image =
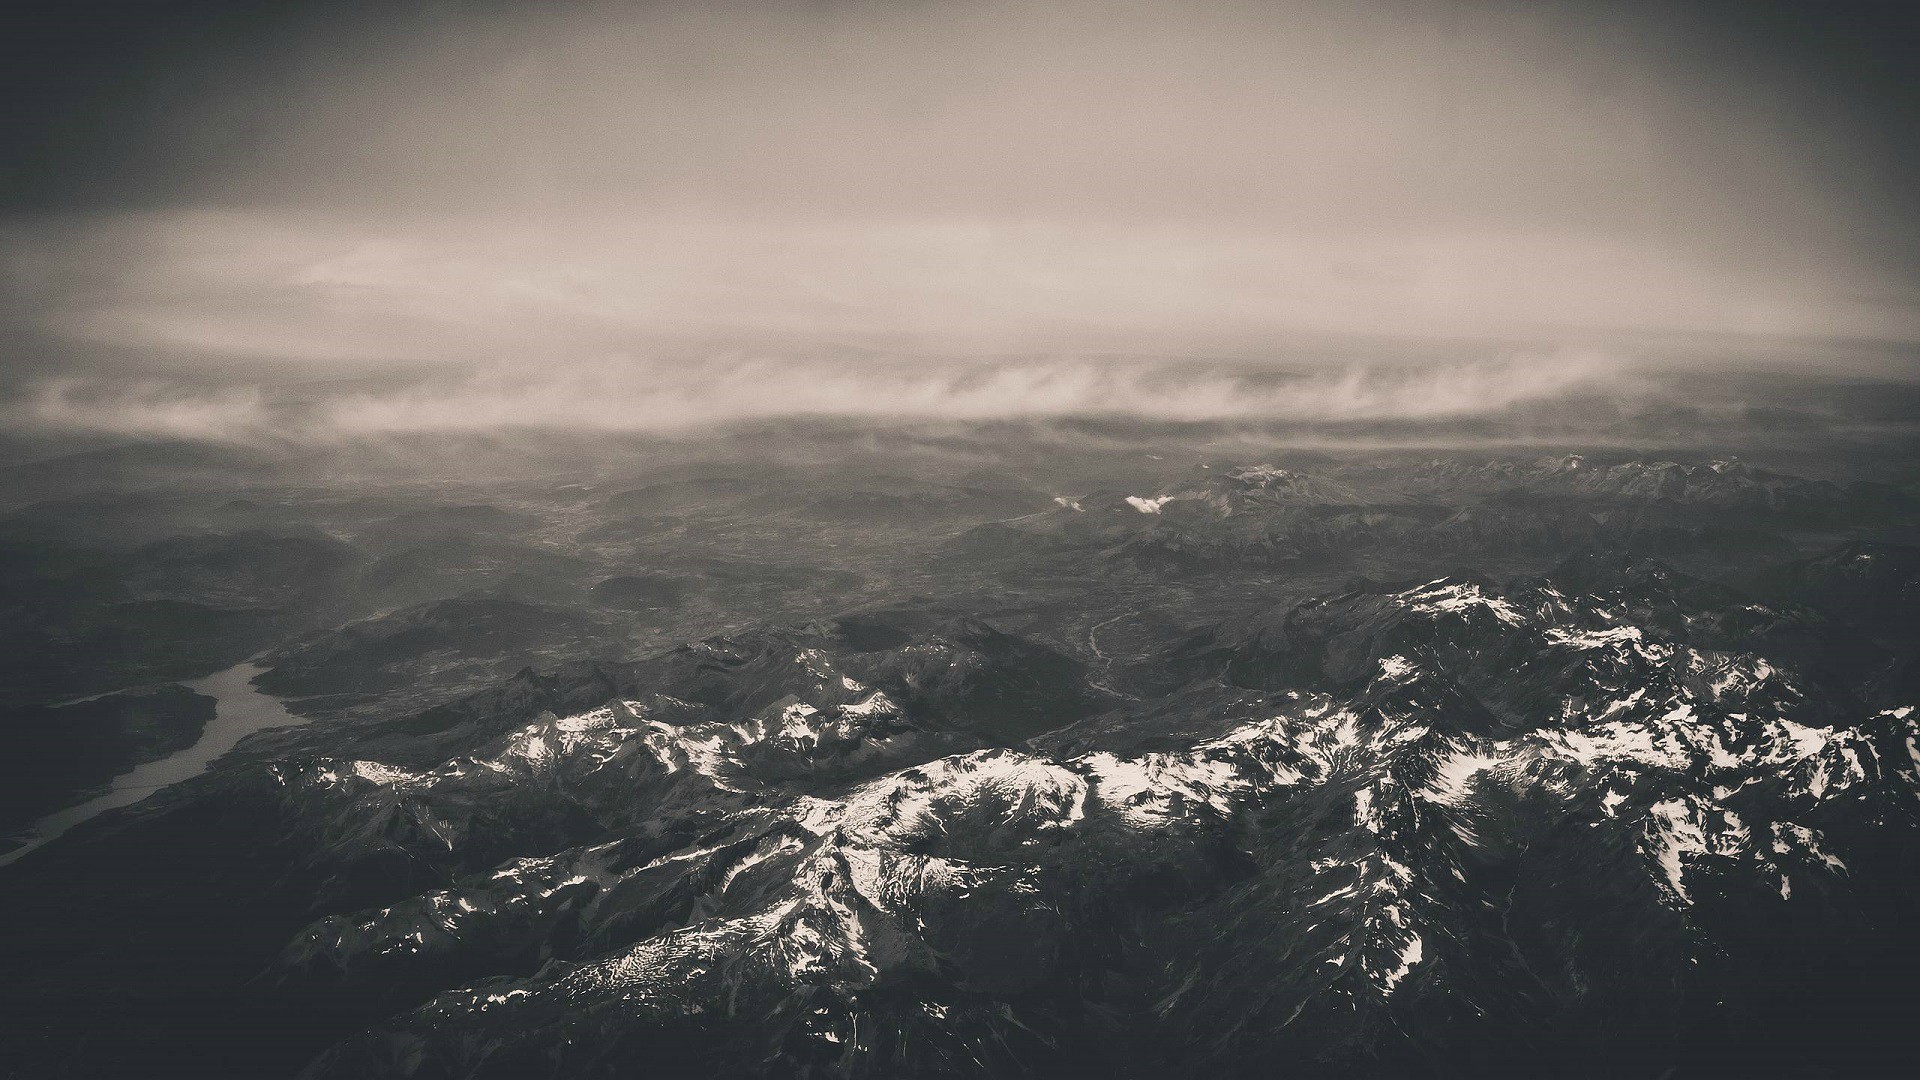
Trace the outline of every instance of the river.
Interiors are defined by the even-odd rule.
[[[45,816],[32,825],[30,839],[20,847],[0,855],[0,866],[7,865],[85,821],[109,810],[137,803],[158,790],[203,773],[210,763],[236,746],[246,735],[265,729],[298,725],[305,722],[287,711],[280,700],[255,690],[250,681],[264,669],[248,662],[184,684],[196,693],[216,698],[216,712],[194,745],[142,765],[113,779],[109,790],[96,798]]]

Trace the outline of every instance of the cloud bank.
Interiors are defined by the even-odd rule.
[[[922,352],[1243,353],[1304,336],[1421,340],[1469,338],[1541,341],[1646,332],[1903,338],[1920,334],[1920,321],[1899,304],[1860,297],[1816,297],[1766,265],[1732,278],[1682,254],[1599,236],[1493,228],[1347,229],[1333,235],[1248,233],[1216,225],[956,219],[853,219],[805,222],[746,214],[584,211],[534,224],[466,215],[376,222],[231,212],[173,212],[94,222],[83,234],[14,235],[11,277],[34,280],[38,329],[69,344],[111,355],[306,366],[428,362],[551,365],[671,342],[723,347],[861,346]]]
[[[63,377],[36,382],[5,417],[15,429],[232,442],[349,440],[432,433],[538,432],[673,434],[716,425],[801,418],[829,418],[878,422],[975,421],[1121,415],[1167,421],[1290,421],[1303,424],[1438,419],[1495,414],[1510,407],[1588,393],[1630,397],[1643,386],[1632,367],[1600,354],[1565,353],[1470,362],[1388,366],[1355,365],[1290,372],[1248,365],[1034,359],[991,362],[734,356],[700,362],[626,360],[532,372],[521,366],[498,366],[373,390],[307,387],[304,392]]]
[[[344,433],[538,423],[633,431],[774,415],[993,416],[1112,411],[1171,416],[1452,415],[1566,391],[1599,369],[1568,343],[1632,349],[1649,337],[1920,343],[1920,290],[1906,224],[1839,121],[1790,83],[1730,64],[1653,7],[1463,0],[1410,4],[1133,0],[881,0],[412,5],[314,4],[281,35],[219,40],[179,54],[165,94],[120,103],[124,182],[49,209],[0,208],[0,326],[17,356],[0,385],[15,425],[155,433],[337,428]],[[1347,367],[1343,349],[1325,348],[1329,369],[1275,387],[1222,369],[1141,368],[1098,355],[1308,359],[1329,341],[1476,350],[1488,360],[1423,374]],[[360,395],[311,390],[312,382],[405,372]]]

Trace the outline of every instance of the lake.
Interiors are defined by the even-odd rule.
[[[235,747],[246,735],[265,729],[299,725],[305,721],[287,711],[280,699],[259,692],[250,681],[265,669],[248,662],[184,684],[197,693],[217,699],[216,713],[193,745],[140,766],[113,779],[108,791],[93,799],[43,817],[31,826],[31,837],[23,846],[0,855],[0,867],[9,864],[81,823],[112,809],[134,804],[161,789],[203,773],[212,762]]]

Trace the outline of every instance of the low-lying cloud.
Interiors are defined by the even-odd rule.
[[[799,418],[913,422],[1123,416],[1170,421],[1292,421],[1302,423],[1435,419],[1493,414],[1518,405],[1584,393],[1633,394],[1642,383],[1632,367],[1600,353],[1565,352],[1443,364],[1313,366],[1297,372],[1239,364],[1097,360],[942,361],[906,359],[731,356],[700,361],[623,360],[531,371],[521,364],[439,373],[403,385],[361,390],[243,387],[196,388],[175,383],[65,377],[38,381],[14,406],[7,420],[15,429],[73,431],[128,437],[244,441],[350,440],[408,434],[540,431],[673,434],[716,425]]]

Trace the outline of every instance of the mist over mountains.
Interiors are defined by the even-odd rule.
[[[1582,394],[1630,403],[1645,394],[1640,377],[1600,354],[1566,353],[1477,362],[1285,367],[1254,363],[1088,359],[959,360],[936,357],[731,357],[549,366],[537,372],[514,367],[423,374],[396,385],[370,388],[349,381],[271,387],[71,378],[41,381],[11,410],[14,426],[36,432],[211,441],[331,440],[442,432],[477,434],[531,430],[622,433],[683,433],[717,425],[807,417],[891,423],[1133,416],[1150,421],[1356,422],[1436,419],[1489,414]]]
[[[1869,1077],[1910,1073],[1920,904],[1920,97],[1911,75],[1920,19],[1879,0],[1261,0],[572,0],[534,5],[477,0],[29,0],[0,30],[0,908],[0,1077],[456,1080],[1026,1078]]]

